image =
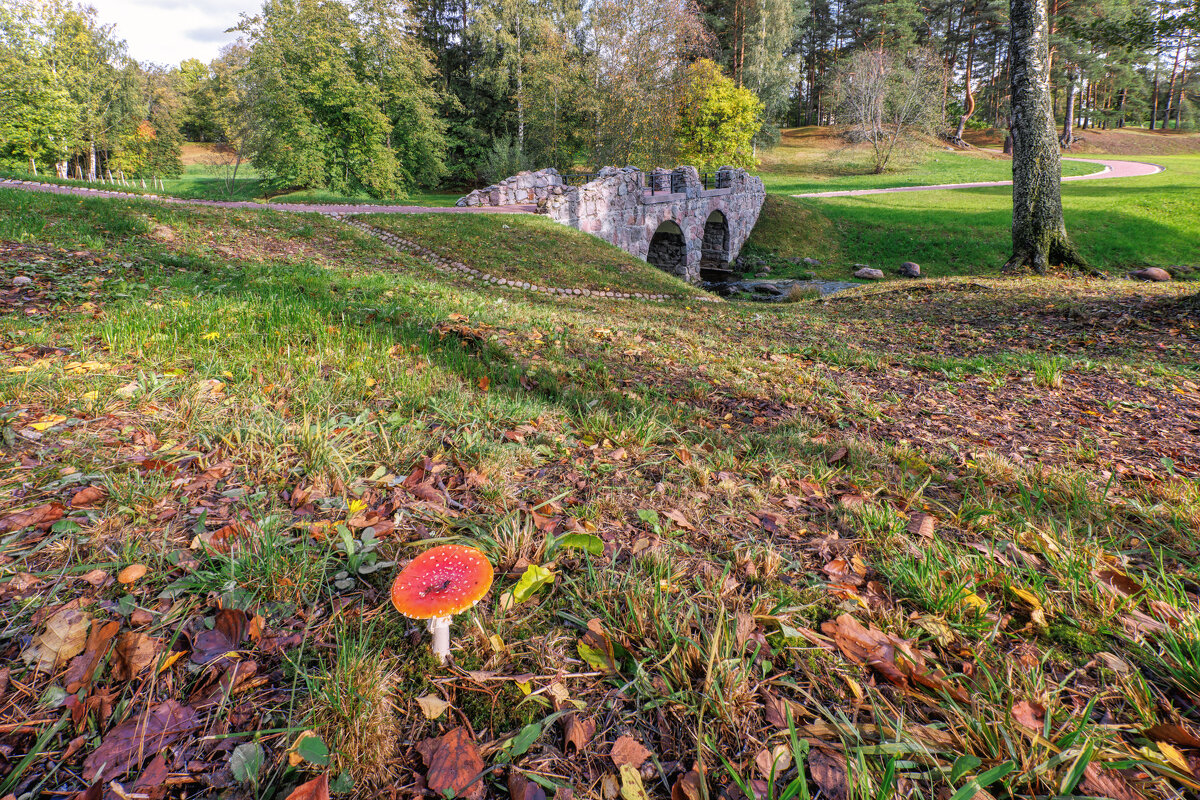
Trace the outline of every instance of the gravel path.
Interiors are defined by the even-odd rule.
[[[66,186],[33,181],[6,180],[0,180],[0,188],[9,188],[65,195],[87,197],[151,199],[166,203],[207,206],[225,208],[269,209],[286,212],[307,213],[318,213],[332,215],[367,214],[372,213],[395,214],[444,213],[452,214],[471,213],[532,213],[536,211],[536,205],[517,205],[486,207],[427,207],[407,205],[339,204],[264,203],[246,201],[220,201],[178,198],[151,194],[142,194],[86,187]]]
[[[1109,159],[1089,158],[1063,158],[1066,160],[1098,164],[1105,168],[1089,175],[1062,177],[1063,182],[1088,180],[1139,177],[1154,174],[1163,171],[1163,167],[1151,163]],[[876,194],[970,188],[1011,186],[1013,181],[992,181],[965,183],[837,191],[809,193],[791,195],[800,198],[813,198],[868,195]]]

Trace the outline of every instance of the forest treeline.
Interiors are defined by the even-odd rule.
[[[529,168],[616,165],[752,165],[756,148],[774,143],[781,126],[846,122],[839,82],[855,79],[845,65],[863,50],[932,54],[947,78],[933,98],[945,137],[958,140],[969,125],[1007,127],[1008,93],[1008,0],[410,0],[267,0],[258,14],[228,21],[240,36],[209,64],[191,58],[177,65],[142,64],[129,57],[117,29],[99,23],[93,9],[62,0],[6,0],[0,12],[0,167],[77,177],[177,175],[182,141],[216,142],[234,164],[249,163],[278,187],[317,188],[395,197],[418,187],[467,185]],[[1052,0],[1051,88],[1067,144],[1080,127],[1195,127],[1200,45],[1200,0]]]

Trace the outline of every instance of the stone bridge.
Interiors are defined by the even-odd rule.
[[[746,242],[758,218],[766,194],[761,180],[740,168],[722,167],[708,189],[693,166],[671,170],[659,169],[648,174],[636,168],[603,167],[595,179],[581,185],[570,185],[565,177],[552,168],[534,172],[524,172],[461,198],[456,205],[464,207],[508,206],[530,204],[557,221],[596,236],[692,284],[700,281],[701,270],[726,270]]]

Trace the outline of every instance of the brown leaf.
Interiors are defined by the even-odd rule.
[[[1041,734],[1044,729],[1045,709],[1042,705],[1031,701],[1021,701],[1014,704],[1012,710],[1012,715],[1015,721],[1030,731],[1036,733]]]
[[[845,760],[842,755],[820,748],[815,748],[809,752],[807,761],[810,773],[815,783],[820,787],[823,797],[827,800],[845,800],[848,796],[847,773]]]
[[[1095,762],[1091,762],[1084,768],[1084,775],[1081,786],[1088,794],[1113,800],[1144,800],[1144,796],[1129,785],[1125,778],[1119,771],[1100,768]]]
[[[610,756],[614,764],[619,767],[626,763],[636,768],[640,767],[650,756],[650,751],[636,740],[624,734],[617,739],[612,748]]]
[[[154,663],[164,646],[163,640],[152,637],[144,633],[134,631],[121,634],[117,641],[111,666],[113,681],[126,681],[137,677],[146,669]]]
[[[779,515],[765,510],[761,510],[754,513],[759,520],[765,530],[770,533],[775,534],[780,533],[784,526],[784,519]]]
[[[577,713],[569,713],[564,719],[564,741],[563,748],[564,754],[583,753],[586,747],[594,735],[596,726],[594,720],[580,717]]]
[[[545,791],[537,784],[527,778],[515,768],[509,768],[507,783],[511,800],[546,800]]]
[[[1200,737],[1182,725],[1178,724],[1158,724],[1144,731],[1146,737],[1159,742],[1166,742],[1180,747],[1192,749],[1200,749]]]
[[[106,622],[97,621],[93,623],[83,652],[72,660],[64,676],[67,692],[73,694],[91,681],[96,668],[107,653],[112,640],[120,627],[120,623],[114,620]]]
[[[106,498],[107,492],[103,487],[93,485],[85,487],[74,494],[71,500],[71,506],[74,508],[83,508],[90,507],[100,502]]]
[[[231,609],[222,609],[216,613],[213,629],[200,632],[193,638],[191,659],[193,663],[205,665],[214,663],[223,664],[223,657],[237,650],[245,638],[249,628],[249,619],[245,611]]]
[[[677,509],[673,509],[665,512],[664,516],[676,523],[680,527],[686,530],[694,531],[695,527],[689,522],[683,512]]]
[[[421,754],[428,768],[426,777],[427,787],[437,795],[443,795],[448,790],[465,800],[482,800],[486,793],[486,787],[483,781],[474,779],[486,768],[469,730],[464,727],[458,727],[439,737],[427,739],[417,744],[416,748]]]
[[[300,785],[287,796],[286,800],[329,800],[328,773],[323,774]]]
[[[199,549],[203,545],[218,553],[230,553],[239,539],[247,535],[252,529],[250,525],[240,522],[235,522],[226,525],[215,531],[201,533],[194,538],[191,545],[192,549]]]
[[[63,517],[66,509],[60,502],[51,502],[33,508],[7,515],[0,519],[0,534],[11,532],[34,526],[44,529]]]
[[[672,788],[671,795],[671,800],[700,800],[701,794],[701,778],[697,770],[694,768],[679,776]]]
[[[142,564],[131,564],[125,568],[118,574],[117,579],[118,583],[125,585],[131,584],[139,580],[146,575],[148,568]]]
[[[119,777],[148,757],[173,744],[200,727],[200,721],[194,710],[173,700],[168,700],[112,728],[97,749],[87,757],[84,763],[83,775],[85,779],[107,781]]]
[[[909,520],[907,527],[908,533],[917,537],[930,539],[934,537],[935,531],[935,518],[931,515],[924,513],[918,513],[912,515]]]

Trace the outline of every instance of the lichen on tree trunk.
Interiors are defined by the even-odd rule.
[[[1064,224],[1061,200],[1061,163],[1058,138],[1051,103],[1048,61],[1049,26],[1046,0],[1010,0],[1010,66],[1012,97],[1013,183],[1013,254],[1005,266],[1005,272],[1031,271],[1044,275],[1051,264],[1084,267],[1085,263],[1069,241]]]

